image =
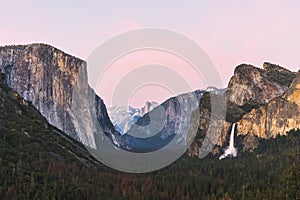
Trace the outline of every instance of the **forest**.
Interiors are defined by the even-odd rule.
[[[13,92],[5,84],[0,84],[0,195],[0,199],[46,199],[130,199],[229,199],[299,199],[300,171],[299,144],[300,130],[292,130],[287,135],[269,139],[258,139],[260,145],[252,152],[243,152],[242,148],[238,146],[238,157],[220,160],[217,156],[209,155],[205,158],[190,157],[186,154],[168,167],[154,172],[142,174],[131,174],[117,171],[104,166],[96,160],[85,150],[83,145],[51,126],[47,122],[34,107],[20,98],[17,94]]]

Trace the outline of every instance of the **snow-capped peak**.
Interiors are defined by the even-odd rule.
[[[116,130],[122,134],[125,134],[136,121],[145,114],[147,113],[159,105],[158,103],[153,101],[149,102],[147,101],[144,106],[145,107],[139,108],[133,108],[135,107],[124,105],[126,106],[119,106],[115,105],[111,107],[108,108],[108,114],[112,123],[115,126]]]
[[[213,86],[209,86],[204,90],[208,92],[213,92],[219,89]]]

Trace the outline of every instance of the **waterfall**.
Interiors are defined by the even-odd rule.
[[[237,151],[235,147],[234,146],[234,135],[236,123],[233,123],[231,131],[229,146],[226,149],[224,153],[224,154],[219,157],[220,160],[229,156],[236,157],[237,155]]]
[[[234,148],[234,135],[236,123],[233,123],[231,131],[230,140],[229,148]]]

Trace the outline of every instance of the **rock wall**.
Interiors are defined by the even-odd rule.
[[[300,127],[299,120],[299,97],[298,84],[300,79],[299,73],[297,74],[277,65],[268,63],[264,63],[262,69],[250,65],[244,64],[237,66],[232,76],[226,89],[226,121],[218,121],[211,122],[210,103],[209,93],[205,93],[201,99],[199,107],[200,117],[199,130],[196,139],[193,144],[188,153],[190,155],[197,155],[201,146],[210,124],[214,124],[216,131],[220,132],[219,138],[216,144],[220,146],[228,145],[228,139],[229,127],[233,122],[237,122],[237,130],[238,134],[254,136],[265,138],[275,137],[277,135],[282,135],[292,129]],[[244,145],[248,145],[247,149],[252,149],[245,140]]]
[[[300,128],[300,75],[298,74],[294,81],[284,94],[271,100],[270,102],[256,109],[254,109],[249,113],[243,116],[243,118],[237,123],[238,127],[239,134],[244,134],[255,135],[259,137],[266,138],[275,137],[278,135],[285,135],[289,130]]]
[[[232,102],[239,106],[242,106],[249,102],[261,104],[265,104],[275,97],[280,96],[287,89],[288,85],[280,82],[276,81],[276,77],[270,76],[278,72],[278,75],[284,73],[280,71],[279,65],[277,68],[273,65],[264,62],[264,69],[257,68],[253,66],[244,64],[237,66],[232,77],[229,82],[227,89],[227,99]],[[293,72],[289,72],[290,76],[294,77]],[[289,70],[285,70],[286,74],[287,72]]]
[[[95,147],[93,136],[94,127],[90,133],[87,133],[76,125],[75,118],[88,118],[91,113],[80,116],[76,111],[73,99],[74,97],[74,89],[81,91],[81,99],[88,99],[88,95],[93,98],[94,107],[97,109],[97,117],[103,129],[115,130],[108,117],[105,106],[101,98],[95,95],[88,85],[87,81],[86,62],[73,56],[67,54],[51,46],[43,44],[32,44],[30,45],[8,46],[0,47],[0,72],[4,73],[7,81],[7,84],[22,97],[26,100],[31,102],[36,108],[47,120],[51,124],[55,126],[76,139],[91,147]],[[92,102],[87,101],[82,104]]]

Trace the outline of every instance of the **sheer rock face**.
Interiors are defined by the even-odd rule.
[[[249,113],[243,116],[243,118],[237,123],[239,128],[239,134],[244,134],[255,135],[259,137],[266,138],[275,137],[278,135],[285,135],[289,130],[300,128],[300,75],[299,72],[297,76],[291,85],[284,94],[271,100],[270,102],[256,109],[254,109]]]
[[[230,126],[233,122],[237,122],[237,134],[256,136],[264,138],[274,137],[279,134],[282,135],[288,131],[295,128],[300,128],[299,117],[300,110],[299,109],[300,93],[298,90],[299,86],[300,75],[283,68],[279,66],[268,63],[264,63],[263,70],[250,65],[243,64],[236,67],[234,74],[231,79],[226,90],[226,99],[227,108],[225,121],[220,121],[216,130],[220,132],[219,139],[216,144],[220,146],[225,146],[228,142],[228,135]],[[195,155],[201,144],[207,132],[209,125],[217,122],[211,122],[210,115],[210,98],[205,98],[208,94],[204,94],[199,105],[200,117],[200,124],[197,138],[189,152],[190,155]],[[245,145],[249,149],[253,149],[251,145],[244,141]]]
[[[264,63],[264,69],[260,69],[253,66],[244,64],[237,66],[235,70],[234,75],[230,80],[227,90],[227,96],[228,100],[234,103],[239,106],[242,106],[249,102],[255,103],[262,104],[268,103],[271,99],[280,95],[285,91],[288,86],[287,84],[281,83],[275,80],[273,80],[277,78],[273,77],[273,75],[276,71],[280,72],[280,70],[288,73],[288,70],[283,69],[278,66],[269,64],[270,63]]]
[[[198,104],[204,91],[196,90],[196,91],[189,93],[182,94],[172,98],[168,99],[159,106],[155,108],[138,119],[135,125],[140,126],[147,133],[153,133],[155,129],[152,127],[157,127],[161,138],[165,139],[171,136],[175,135],[179,133],[183,135],[184,139],[188,134],[188,131],[191,118],[191,113],[198,108]],[[151,120],[150,114],[156,117]],[[149,125],[151,121],[152,125]]]
[[[82,60],[69,55],[51,46],[42,44],[32,44],[30,45],[24,45],[0,47],[0,72],[4,73],[6,78],[7,84],[22,97],[26,100],[31,102],[37,109],[47,120],[51,124],[65,132],[71,136],[89,146],[94,147],[93,132],[88,135],[79,130],[78,126],[74,121],[75,117],[90,117],[88,116],[78,116],[81,115],[75,112],[79,109],[78,105],[74,105],[73,96],[73,92],[74,88],[84,93],[81,95],[89,95],[94,98],[93,107],[97,107],[97,116],[99,121],[103,122],[102,125],[109,129],[113,129],[113,125],[109,121],[105,106],[100,98],[96,96],[94,92],[88,86],[86,74],[86,63]],[[78,79],[79,73],[81,73],[82,78]],[[83,99],[89,97],[85,96]]]

